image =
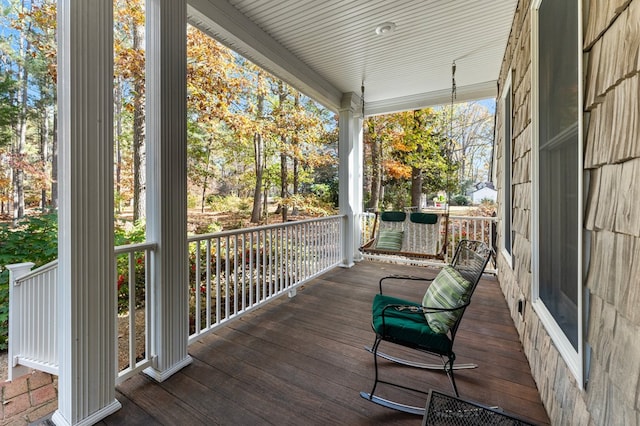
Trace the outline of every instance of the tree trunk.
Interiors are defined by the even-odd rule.
[[[293,176],[293,183],[292,181],[294,200],[297,193],[298,195],[299,189],[299,179],[298,172],[299,162],[298,158],[294,155],[293,162],[293,168],[292,172]],[[299,210],[297,205],[292,206],[292,215],[295,215],[294,216],[299,214]]]
[[[296,201],[299,190],[299,153],[298,149],[299,143],[299,134],[300,130],[296,124],[294,133],[291,141],[294,146],[292,152],[293,150],[292,181],[292,191],[294,198]],[[297,112],[299,109],[300,94],[296,90],[294,97],[294,110]],[[292,215],[296,216],[299,214],[299,210],[297,204],[294,204],[292,208]]]
[[[382,196],[382,141],[372,140],[370,141],[371,151],[371,162],[372,166],[371,179],[371,195],[367,207],[373,210],[377,210]],[[367,120],[368,126],[374,125],[368,121]],[[369,135],[374,134],[374,132],[369,131]]]
[[[262,160],[263,142],[261,133],[256,132],[254,135],[253,145],[254,143],[254,162],[256,178],[255,180],[253,206],[251,218],[251,223],[259,223],[262,215],[261,209],[262,205],[262,190],[263,168]]]
[[[286,151],[286,147],[288,143],[287,138],[283,133],[280,138],[281,139],[280,156],[280,192],[281,202],[278,208],[281,214],[282,222],[286,222],[288,218],[288,206],[286,201],[288,197],[288,192],[287,188],[288,184],[288,173],[287,166],[288,157]],[[284,106],[286,101],[287,93],[283,81],[278,82],[279,101],[278,108],[280,115],[280,127],[284,126],[283,120],[285,115]]]
[[[281,214],[282,222],[286,222],[288,218],[288,207],[286,203],[286,200],[288,196],[287,187],[288,174],[287,165],[287,156],[285,152],[281,152],[280,157],[280,170],[281,188],[280,195],[282,200],[279,209]],[[283,135],[281,138],[282,140],[283,148],[284,150],[284,144],[286,144],[286,139]]]
[[[255,178],[253,204],[251,219],[251,223],[259,223],[262,215],[261,207],[262,209],[263,174],[266,161],[263,161],[264,149],[264,141],[261,134],[259,132],[255,132],[253,137]],[[257,120],[260,122],[262,118],[264,106],[264,94],[261,88],[261,73],[258,71],[257,78]],[[265,197],[265,204],[266,202],[266,195]]]
[[[142,131],[140,127],[141,117],[139,111],[139,102],[136,98],[134,101],[134,116],[133,143],[133,173],[134,177],[133,182],[134,201],[133,210],[133,217],[134,221],[144,216],[141,199],[142,197],[142,173],[141,169],[142,161]]]
[[[24,216],[25,207],[24,192],[24,172],[23,168],[24,156],[24,147],[26,143],[27,123],[27,85],[25,81],[22,91],[21,98],[21,109],[18,133],[14,147],[13,159],[14,163],[13,178],[13,188],[14,192],[13,203],[13,215],[14,225],[18,220]],[[24,79],[28,77],[26,69],[23,73]]]
[[[41,108],[41,121],[40,125],[41,129],[40,134],[40,157],[42,169],[42,175],[43,177],[47,175],[47,156],[49,133],[49,123],[47,111],[47,106],[43,105]],[[41,188],[41,193],[40,208],[44,211],[48,205],[46,185],[43,184]]]
[[[423,182],[423,172],[420,168],[412,167],[411,184],[411,207],[417,207],[418,211],[421,209],[421,201]],[[422,153],[423,149],[422,145],[418,145],[416,150],[419,154]]]
[[[203,178],[202,188],[201,195],[201,213],[205,213],[204,212],[206,201],[206,193],[208,182],[208,177],[210,165],[211,152],[213,141],[212,135],[209,140],[209,143],[207,147],[207,154],[205,168],[205,172]]]
[[[58,207],[58,182],[57,178],[58,172],[58,155],[57,122],[57,115],[54,105],[53,122],[53,130],[51,144],[52,165],[51,168],[51,209],[54,210]]]
[[[134,221],[146,216],[145,211],[144,193],[145,191],[144,156],[143,150],[144,136],[144,83],[141,78],[137,78],[134,84],[134,101],[133,136],[134,188],[134,204],[133,215]],[[133,28],[133,46],[134,50],[138,50],[142,49],[138,26]]]
[[[417,207],[419,211],[421,207],[421,196],[422,192],[423,178],[422,169],[412,167],[411,192],[411,207]],[[422,124],[419,117],[419,111],[414,109],[414,118],[413,122],[414,130],[413,128],[414,134],[418,134],[421,128]],[[418,144],[416,150],[420,158],[423,149],[422,145]]]
[[[422,207],[421,204],[422,187],[423,181],[422,172],[419,168],[412,167],[411,190],[411,207],[417,207],[419,211]]]
[[[262,196],[263,198],[263,214],[262,216],[265,224],[268,224],[268,191],[266,187],[265,189],[264,187]]]
[[[116,123],[115,136],[115,191],[116,195],[115,204],[115,209],[117,213],[121,213],[122,207],[122,190],[121,185],[122,163],[121,141],[122,137],[122,82],[119,77],[114,90],[115,118]]]
[[[28,43],[25,33],[28,29],[23,29],[20,34],[20,60],[23,62],[19,65],[18,76],[20,91],[20,106],[18,134],[14,147],[13,159],[14,163],[13,174],[13,187],[14,191],[13,204],[13,220],[14,226],[17,225],[17,221],[24,216],[25,205],[24,196],[24,189],[23,152],[26,141],[27,127],[28,75],[27,65],[28,55]],[[24,0],[22,1],[22,12],[24,12]]]

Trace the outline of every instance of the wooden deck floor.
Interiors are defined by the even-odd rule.
[[[191,345],[189,350],[194,362],[160,385],[144,375],[135,376],[118,387],[117,398],[124,407],[98,424],[107,425],[163,424],[168,425],[228,424],[241,425],[268,424],[286,425],[291,424],[340,425],[397,424],[420,425],[420,417],[397,412],[366,401],[358,395],[361,390],[369,391],[373,381],[373,356],[362,348],[374,342],[370,324],[370,304],[376,291],[379,277],[393,273],[435,274],[435,270],[365,261],[350,269],[335,269],[303,287],[295,298],[283,298],[232,323],[227,327]],[[473,362],[479,365],[478,369],[457,371],[456,378],[461,397],[494,406],[539,424],[549,423],[498,284],[493,277],[481,282],[460,326],[454,348],[458,363]],[[452,393],[446,374],[401,367],[382,360],[381,375],[403,378],[407,383]],[[393,294],[419,300],[422,296],[424,283],[402,282]],[[400,390],[390,389],[386,395],[422,406],[425,399]],[[387,388],[380,388],[379,394],[384,395]]]

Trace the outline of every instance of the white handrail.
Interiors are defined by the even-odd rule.
[[[9,380],[26,373],[31,369],[35,369],[53,374],[58,374],[57,323],[50,318],[57,318],[57,283],[58,261],[55,260],[34,270],[29,270],[34,264],[32,263],[9,265],[10,275],[8,373]],[[117,366],[117,383],[121,382],[137,372],[151,365],[151,358],[149,352],[149,318],[147,314],[147,293],[152,265],[153,254],[157,245],[153,243],[141,243],[114,247],[116,270],[116,287],[121,287],[120,276],[127,282],[126,308],[122,309],[128,313],[128,366]],[[137,337],[139,332],[135,314],[144,308],[145,329],[143,358],[138,359]],[[119,274],[117,266],[120,258],[126,272]],[[118,339],[123,339],[116,333],[114,337],[118,348]],[[143,298],[145,303],[138,303]]]
[[[340,240],[342,233],[343,215],[320,218],[189,237],[190,267],[190,333],[189,344],[230,320],[241,316],[285,293],[293,296],[297,287],[341,263],[342,257]]]
[[[493,247],[495,227],[497,223],[497,217],[485,216],[450,216],[449,221],[449,233],[448,240],[447,261],[453,256],[456,246],[460,240],[465,239],[477,240],[485,242],[489,247]],[[487,266],[486,272],[491,273],[497,272],[497,266],[491,262]]]
[[[12,380],[17,377],[26,373],[32,368],[51,373],[57,375],[58,367],[57,332],[56,323],[50,319],[57,317],[57,261],[53,261],[32,271],[33,263],[16,264],[6,266],[10,272],[9,287],[9,319],[8,380]]]
[[[116,288],[118,293],[117,304],[122,299],[126,301],[126,308],[116,307],[117,323],[127,321],[128,334],[121,336],[117,329],[114,337],[118,355],[116,366],[117,375],[116,385],[135,374],[152,365],[153,358],[150,352],[150,327],[149,304],[150,279],[152,275],[153,259],[157,244],[147,242],[114,247]],[[128,359],[127,363],[121,362],[122,346],[127,350]],[[144,330],[140,331],[139,315],[143,316]],[[139,350],[138,344],[141,338],[144,347]],[[118,311],[124,311],[124,316],[117,315]],[[122,290],[126,281],[126,291]],[[120,340],[127,341],[120,345]]]
[[[297,287],[340,264],[343,259],[341,239],[343,232],[344,216],[333,216],[315,219],[188,237],[190,252],[190,277],[189,288],[191,299],[192,328],[189,343],[232,319],[236,318],[284,294],[295,295]],[[58,374],[57,325],[51,318],[56,318],[57,272],[57,260],[32,271],[33,263],[6,266],[10,271],[10,323],[9,350],[10,378],[25,372],[25,366],[54,374]],[[151,290],[150,280],[153,275],[155,243],[141,243],[114,247],[116,291],[121,293],[118,302],[124,315],[115,321],[125,321],[129,332],[121,336],[115,335],[116,347],[124,346],[128,352],[126,365],[118,365],[116,384],[152,365],[154,356],[150,352],[150,322],[148,297]],[[144,315],[144,330],[140,332],[141,322],[136,320],[137,315]],[[119,345],[119,340],[127,340],[127,345]],[[138,340],[144,336],[143,343]]]

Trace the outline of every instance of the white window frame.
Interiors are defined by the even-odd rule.
[[[507,74],[501,99],[503,123],[508,115],[509,119],[509,127],[507,135],[506,122],[504,125],[503,135],[502,158],[503,163],[502,172],[502,194],[501,198],[503,223],[502,227],[503,233],[500,246],[502,254],[511,269],[513,269],[513,239],[512,235],[510,237],[511,247],[509,248],[505,245],[507,232],[512,233],[513,229],[513,108],[512,68],[510,68]],[[507,195],[506,191],[507,186],[511,187],[509,193],[511,198],[507,200]],[[509,174],[503,165],[510,162]],[[511,97],[508,109],[506,103],[507,95]],[[510,210],[509,219],[509,223],[506,221],[508,208]],[[511,147],[507,153],[507,146]],[[509,158],[506,158],[508,154]]]
[[[581,251],[578,257],[577,273],[578,301],[577,323],[578,327],[578,349],[576,350],[571,343],[541,299],[539,293],[540,264],[539,251],[540,247],[539,240],[540,231],[539,224],[539,154],[539,100],[538,83],[539,47],[538,42],[539,30],[538,11],[543,1],[554,1],[552,0],[534,0],[531,5],[532,27],[531,33],[532,123],[531,167],[532,189],[531,229],[532,235],[532,305],[539,318],[568,367],[576,379],[580,389],[584,389],[584,380],[586,376],[584,369],[586,364],[585,359],[584,318],[583,265],[584,260],[583,229],[584,184],[583,173],[578,172],[578,216],[576,220],[578,228],[578,246]],[[583,99],[583,71],[582,2],[578,0],[572,0],[578,2],[578,32],[577,36],[578,74],[578,111],[582,111]],[[583,153],[583,114],[578,112],[578,152]],[[584,171],[583,156],[578,154],[578,171]]]

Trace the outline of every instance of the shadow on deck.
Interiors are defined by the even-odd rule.
[[[391,273],[435,275],[438,270],[365,261],[349,269],[336,269],[304,286],[293,299],[283,298],[230,324],[188,347],[194,362],[161,384],[143,375],[133,377],[118,387],[117,398],[124,407],[98,424],[104,425],[135,424],[195,425],[200,424],[405,424],[420,425],[421,418],[380,407],[361,398],[358,391],[369,391],[373,382],[373,357],[363,347],[373,343],[374,337],[370,324],[370,307],[380,277]],[[456,371],[456,380],[461,397],[494,406],[539,424],[549,423],[498,283],[494,277],[481,280],[459,329],[454,348],[458,363],[474,362],[480,366],[476,369]],[[452,389],[445,374],[400,367],[381,360],[381,375],[401,376],[407,383],[452,394]],[[424,291],[424,283],[405,281],[392,293],[401,297],[420,300]],[[380,394],[422,406],[426,397],[388,388],[379,390]],[[386,346],[384,350],[392,354],[392,347]]]

